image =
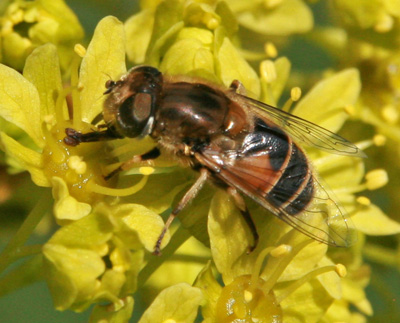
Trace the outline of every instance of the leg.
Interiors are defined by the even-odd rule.
[[[233,80],[229,87],[231,91],[232,91],[239,94],[243,95],[247,95],[247,93],[246,89],[242,83],[238,80]]]
[[[95,116],[91,123],[93,125],[95,125],[102,121],[103,121],[103,112],[100,112],[99,114]]]
[[[109,128],[103,131],[95,131],[83,134],[71,128],[67,128],[66,127],[65,132],[67,136],[64,139],[65,144],[66,144],[70,146],[76,146],[83,142],[93,142],[106,140],[110,140],[122,138],[122,137],[118,135],[113,132]]]
[[[248,246],[248,252],[246,253],[251,253],[257,246],[259,239],[259,235],[258,235],[256,227],[244,201],[243,197],[239,194],[235,188],[231,187],[230,186],[227,190],[228,194],[230,194],[234,199],[236,205],[239,209],[251,232],[253,236],[253,245]]]
[[[143,161],[149,160],[153,160],[160,156],[160,150],[156,147],[144,154],[140,155],[136,155],[131,158],[131,159],[123,163],[118,167],[110,173],[104,177],[107,181],[109,179],[121,171],[130,169],[134,164],[137,164]]]
[[[200,176],[187,192],[185,194],[176,207],[174,208],[166,222],[162,231],[155,245],[153,254],[157,255],[161,255],[160,247],[164,236],[173,220],[178,214],[197,194],[200,190],[207,179],[209,175],[209,171],[203,167],[200,171]]]

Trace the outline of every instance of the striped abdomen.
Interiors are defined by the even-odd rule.
[[[243,156],[241,160],[237,160],[237,166],[250,168],[244,172],[258,173],[259,177],[257,179],[255,174],[248,178],[249,184],[257,189],[257,195],[263,197],[274,207],[285,210],[289,215],[294,215],[302,211],[309,203],[313,197],[314,189],[313,178],[307,158],[303,152],[291,139],[288,135],[278,128],[274,126],[270,126],[260,119],[256,119],[256,125],[253,133],[249,134],[244,138],[241,152]],[[252,164],[257,165],[256,169],[251,170]]]

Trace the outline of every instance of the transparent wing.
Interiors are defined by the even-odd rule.
[[[347,247],[353,243],[356,235],[351,222],[343,208],[332,198],[314,175],[311,169],[301,174],[293,173],[289,176],[295,179],[298,175],[312,181],[312,190],[311,202],[295,203],[290,202],[304,198],[303,191],[290,185],[296,185],[296,181],[289,185],[284,185],[280,190],[276,184],[276,179],[283,176],[285,169],[275,170],[268,166],[274,164],[273,158],[265,154],[256,153],[243,157],[239,157],[224,151],[221,158],[221,151],[205,148],[201,153],[196,155],[199,162],[210,169],[214,170],[213,174],[228,185],[236,188],[282,220],[304,234],[320,242],[333,246]],[[289,201],[279,205],[275,201]],[[292,168],[296,168],[296,164],[292,164]]]
[[[289,214],[283,207],[277,207],[276,211],[272,210],[273,213],[282,220],[304,234],[316,240],[335,247],[348,247],[354,244],[357,239],[356,231],[352,222],[345,211],[338,202],[331,197],[332,193],[328,194],[327,190],[323,187],[317,179],[313,175],[313,180],[315,192],[312,202],[303,209],[298,209],[299,213],[295,215]],[[268,200],[257,200],[262,205],[267,208]],[[276,193],[285,196],[287,193],[283,191]],[[296,208],[296,205],[291,206]]]
[[[284,129],[287,133],[291,135],[295,141],[303,143],[331,153],[365,158],[366,156],[362,150],[352,143],[340,136],[332,132],[313,123],[264,103],[236,93],[237,96],[250,108],[251,112],[263,119],[271,120],[273,122]]]

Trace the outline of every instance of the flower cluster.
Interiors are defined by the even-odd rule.
[[[49,3],[45,1],[15,1],[6,8],[0,19],[2,51],[0,70],[0,147],[4,153],[4,163],[12,172],[27,171],[35,185],[46,188],[42,198],[0,256],[0,272],[17,259],[28,256],[33,257],[2,278],[0,286],[11,285],[20,286],[24,276],[37,278],[43,272],[57,310],[83,311],[95,303],[90,320],[127,322],[134,312],[140,311],[132,296],[139,295],[146,306],[139,322],[194,322],[200,309],[204,322],[327,322],[340,321],[363,322],[373,311],[365,292],[370,276],[369,267],[363,263],[364,244],[368,236],[400,234],[400,224],[386,215],[373,201],[371,192],[388,184],[388,174],[379,161],[367,172],[364,159],[330,154],[305,146],[317,177],[329,193],[329,201],[342,204],[348,214],[347,225],[353,223],[359,237],[350,248],[332,248],[313,240],[274,217],[258,204],[246,199],[260,236],[257,248],[250,254],[246,252],[252,241],[250,231],[230,195],[207,184],[192,203],[179,214],[181,225],[172,227],[163,240],[161,258],[151,255],[156,241],[164,225],[163,219],[198,176],[192,169],[180,167],[172,158],[162,155],[150,165],[141,163],[107,181],[104,177],[132,157],[146,152],[157,144],[149,138],[87,143],[72,147],[64,143],[65,128],[73,128],[84,133],[97,128],[92,123],[102,111],[106,81],[117,79],[126,72],[125,54],[132,63],[154,66],[166,74],[200,77],[227,87],[234,80],[240,80],[250,95],[273,106],[282,105],[283,109],[335,132],[343,129],[352,135],[345,122],[351,119],[375,125],[377,132],[362,131],[356,144],[363,150],[381,149],[387,139],[398,140],[396,93],[398,60],[394,49],[377,47],[388,38],[399,16],[394,5],[371,1],[371,8],[363,11],[345,1],[333,1],[332,12],[337,12],[343,26],[334,30],[315,29],[311,9],[301,0],[238,1],[211,1],[171,0],[142,2],[142,9],[123,24],[111,15],[100,20],[87,48],[77,43],[82,36],[82,29],[72,12],[60,1]],[[349,54],[338,55],[344,70],[327,72],[301,97],[300,87],[290,88],[291,63],[288,57],[279,57],[277,48],[284,46],[294,33],[306,35],[336,55],[347,47]],[[41,219],[51,208],[59,229],[44,244],[34,248],[23,245]],[[17,33],[21,24],[26,25],[27,34]],[[373,74],[367,68],[366,61],[374,65]]]

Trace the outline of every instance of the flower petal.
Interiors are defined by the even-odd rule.
[[[32,180],[36,185],[44,187],[48,187],[51,185],[49,181],[43,172],[43,168],[42,155],[22,145],[18,142],[1,131],[0,136],[0,143],[8,158],[14,159],[9,163],[16,162],[18,166],[26,170],[31,174]]]
[[[282,274],[277,281],[282,281],[293,280],[298,279],[306,273],[314,269],[324,256],[328,247],[324,244],[319,243],[315,241],[302,249],[290,262]],[[301,235],[299,239],[302,239]],[[276,260],[279,262],[279,259]],[[270,264],[270,262],[267,263]]]
[[[212,272],[211,266],[211,262],[208,263],[202,270],[199,274],[193,286],[200,288],[203,292],[205,299],[205,305],[202,306],[202,314],[205,320],[212,320],[215,318],[216,306],[222,290],[222,286],[219,285]]]
[[[53,196],[55,200],[54,210],[54,214],[59,223],[62,223],[66,221],[78,220],[84,217],[90,213],[91,209],[91,205],[86,203],[80,202],[69,194],[68,186],[62,178],[58,177],[53,177],[51,180],[52,186],[52,190]]]
[[[313,280],[301,286],[281,302],[281,306],[285,317],[285,323],[306,322],[318,322],[319,320],[324,314],[332,303],[334,299],[329,295],[325,289],[317,279],[313,279]],[[280,291],[285,292],[283,287],[275,288],[273,289],[279,299]]]
[[[123,25],[119,20],[114,17],[110,16],[102,19],[97,26],[81,65],[79,82],[83,85],[83,89],[80,94],[82,111],[82,120],[89,123],[102,111],[103,103],[103,93],[105,90],[105,83],[109,78],[116,79],[126,72],[125,61],[125,39]]]
[[[179,219],[184,227],[189,230],[194,237],[208,247],[210,246],[210,239],[209,235],[207,231],[207,220],[210,209],[210,204],[213,198],[215,191],[213,187],[207,185],[204,189],[202,189],[190,205],[182,211],[179,215]]]
[[[275,100],[275,102],[278,102],[282,93],[285,88],[287,81],[288,80],[291,68],[291,62],[285,57],[280,57],[274,62],[277,76],[276,80],[271,83],[273,97]]]
[[[331,296],[336,299],[341,299],[342,295],[341,279],[335,271],[332,271],[318,276],[317,278]],[[318,267],[330,266],[335,264],[329,258],[325,256],[318,264]]]
[[[232,267],[239,257],[243,255],[251,242],[246,226],[238,209],[235,205],[231,197],[224,191],[218,189],[212,200],[209,213],[208,226],[208,230],[210,237],[211,252],[218,271],[223,275],[224,283],[229,284],[234,278],[234,274],[232,271]]]
[[[100,255],[90,250],[65,248],[63,245],[48,243],[43,246],[43,254],[45,258],[45,263],[44,263],[46,275],[45,276],[54,301],[55,308],[58,310],[63,310],[70,308],[78,310],[82,310],[90,305],[91,296],[96,292],[100,284],[97,279],[105,271],[105,265]]]
[[[122,307],[115,311],[111,311],[109,305],[97,305],[94,307],[90,317],[90,322],[106,322],[113,323],[124,322],[128,322],[131,317],[133,311],[134,303],[134,299],[130,296],[123,300],[123,304]]]
[[[168,74],[179,74],[177,75],[193,74],[197,70],[203,70],[213,75],[214,69],[214,58],[211,51],[211,47],[213,40],[213,34],[207,30],[196,28],[183,28],[179,33],[175,42],[168,50],[164,56],[160,66],[161,70]]]
[[[349,105],[354,105],[359,95],[361,88],[360,76],[358,70],[351,68],[335,74],[320,82],[298,103],[293,111],[294,114],[319,125],[336,133],[342,127],[343,123],[347,120],[348,116],[344,108]]]
[[[255,5],[253,11],[245,11],[238,15],[239,23],[249,29],[262,34],[283,36],[295,33],[304,33],[310,30],[313,26],[313,19],[312,12],[304,2],[299,0],[286,0],[279,2],[281,3],[271,10],[264,9],[258,5]]]
[[[215,55],[217,60],[216,65],[217,74],[222,81],[226,86],[229,86],[233,80],[240,80],[248,91],[254,94],[257,98],[260,94],[260,83],[256,73],[255,72],[243,57],[241,57],[237,50],[228,38],[224,37],[221,43],[221,45],[216,51]],[[218,40],[215,41],[218,43]]]
[[[155,244],[164,226],[164,223],[159,215],[143,206],[138,204],[121,204],[123,205],[118,205],[112,208],[112,213],[115,217],[119,217],[125,226],[120,229],[129,231],[132,230],[137,233],[141,242],[148,251],[154,251]],[[170,239],[169,233],[167,232],[164,237],[162,246],[166,245]]]
[[[396,234],[400,233],[400,224],[393,220],[383,213],[381,209],[376,206],[372,204],[370,205],[361,207],[361,209],[356,212],[354,216],[351,218],[354,223],[356,228],[360,231],[368,235],[389,235]]]
[[[146,53],[150,40],[154,23],[154,14],[153,10],[146,9],[148,10],[143,10],[137,14],[131,17],[125,22],[124,27],[125,28],[127,43],[126,41],[127,51],[127,55],[130,61],[134,62],[136,64],[140,64],[144,62]]]
[[[167,320],[171,320],[171,322],[189,323],[194,322],[197,315],[198,308],[204,299],[201,291],[199,288],[193,287],[185,283],[181,283],[170,287],[162,291],[148,308],[140,319],[139,323],[165,322]]]
[[[52,44],[48,43],[35,49],[27,59],[25,64],[23,73],[24,77],[34,85],[38,91],[40,101],[41,119],[43,120],[45,116],[51,115],[55,115],[55,103],[57,98],[57,94],[60,94],[63,88],[61,78],[59,61],[56,47]],[[65,107],[64,111],[67,112],[65,103],[64,107]]]
[[[146,282],[146,286],[154,293],[175,284],[185,282],[191,285],[205,265],[201,260],[210,258],[210,250],[198,241],[194,237],[190,238],[181,245],[174,254],[174,259],[164,262],[159,270],[155,271]],[[196,257],[199,261],[195,261]],[[189,260],[193,258],[193,261]],[[200,286],[194,286],[200,288]]]
[[[149,178],[144,189],[129,197],[123,199],[123,201],[140,204],[157,213],[160,214],[170,208],[175,197],[180,192],[187,186],[187,174],[180,170],[169,173],[161,174],[156,174],[149,176]],[[132,179],[129,175],[121,179],[120,185],[126,187],[132,182]]]
[[[40,104],[40,100],[38,92],[34,85],[27,80],[19,73],[15,70],[4,65],[0,64],[0,116],[24,130],[34,141],[39,147],[43,147],[44,143],[41,124]]]
[[[52,244],[62,245],[69,248],[76,248],[93,250],[103,254],[107,248],[106,244],[109,239],[111,239],[114,227],[108,215],[97,212],[93,212],[85,217],[62,227],[55,233],[49,241]]]
[[[324,163],[320,163],[316,162],[316,167],[320,176],[324,179],[331,189],[341,189],[345,187],[354,187],[360,184],[365,173],[365,167],[362,159],[358,158],[353,158],[345,156],[339,155],[329,155],[329,159],[325,158],[326,162]],[[322,155],[327,156],[326,153]]]
[[[146,57],[146,64],[158,67],[160,60],[164,53],[162,51],[167,42],[179,32],[179,30],[183,28],[184,24],[183,20],[183,3],[178,0],[172,0],[168,1],[162,1],[157,7],[154,19],[154,26],[149,46]]]

